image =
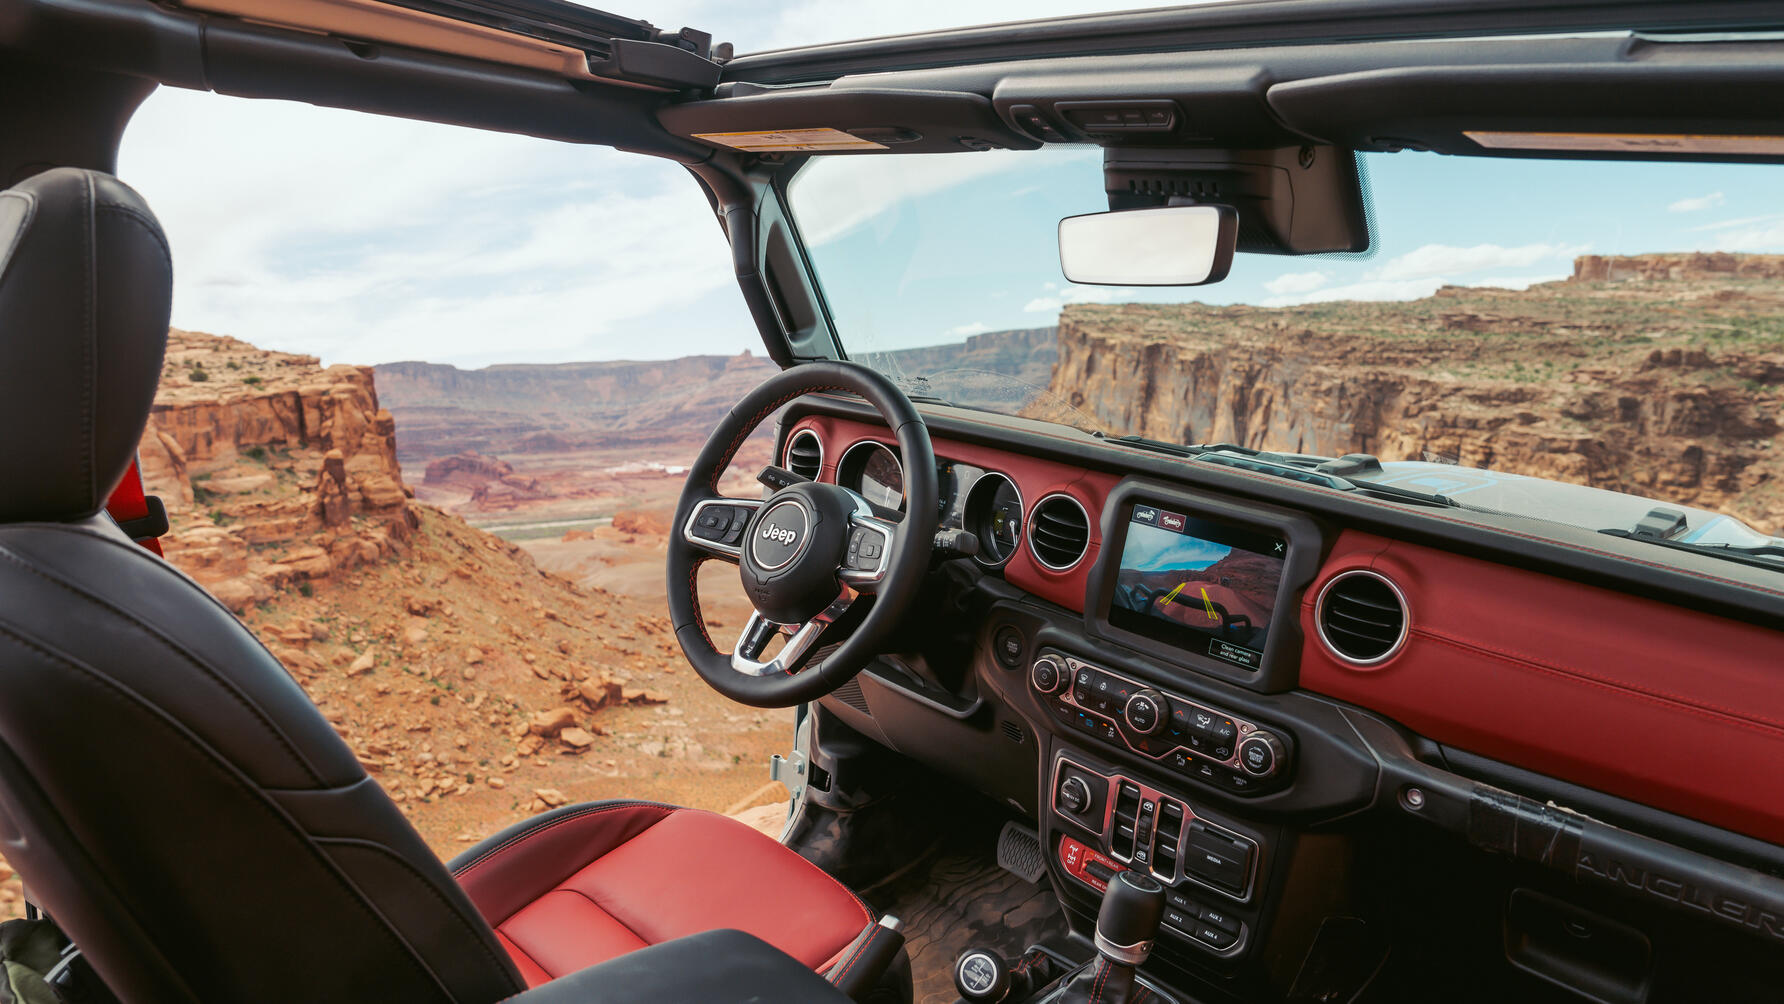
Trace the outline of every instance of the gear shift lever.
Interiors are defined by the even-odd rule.
[[[1147,875],[1124,869],[1110,878],[1099,910],[1094,939],[1099,957],[1096,962],[1072,975],[1054,993],[1045,998],[1046,1004],[1082,1004],[1093,1001],[1103,1004],[1128,1004],[1136,997],[1135,970],[1149,958],[1161,923],[1165,904],[1164,887]]]
[[[1095,945],[1102,958],[1131,967],[1141,966],[1149,957],[1162,920],[1165,904],[1165,895],[1162,885],[1147,875],[1124,869],[1109,880],[1099,911],[1095,932]]]

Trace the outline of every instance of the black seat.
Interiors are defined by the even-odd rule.
[[[433,854],[284,669],[232,615],[177,570],[130,541],[101,511],[108,494],[131,463],[156,390],[169,318],[172,267],[164,236],[142,198],[114,178],[88,171],[57,168],[0,193],[0,700],[0,850],[121,1000],[150,1002],[437,1001],[689,999],[647,983],[663,965],[697,973],[715,1000],[734,992],[785,1000],[843,1000],[805,964],[734,931],[699,935],[693,950],[669,941],[523,993],[529,983],[474,901]],[[544,841],[531,870],[547,886],[590,865],[585,846]],[[814,868],[776,843],[773,868]]]

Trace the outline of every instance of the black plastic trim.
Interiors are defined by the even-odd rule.
[[[1086,633],[1113,641],[1142,653],[1262,692],[1278,692],[1292,689],[1298,681],[1299,655],[1305,642],[1300,626],[1300,596],[1316,576],[1326,550],[1324,535],[1316,523],[1301,513],[1253,504],[1239,505],[1230,500],[1145,481],[1125,480],[1111,493],[1102,510],[1101,551],[1090,575],[1087,591]],[[1133,504],[1153,501],[1180,507],[1190,514],[1282,535],[1289,543],[1262,660],[1257,671],[1245,670],[1115,626],[1108,618]]]

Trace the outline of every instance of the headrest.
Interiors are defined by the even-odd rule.
[[[166,239],[154,216],[138,193],[108,174],[57,167],[0,192],[0,522],[76,520],[97,513],[133,459],[156,392],[167,336],[172,290],[172,265]]]

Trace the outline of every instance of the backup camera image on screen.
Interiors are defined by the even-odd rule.
[[[1146,505],[1135,505],[1130,518],[1109,613],[1110,622],[1117,627],[1180,646],[1196,654],[1254,669],[1260,666],[1269,631],[1287,549],[1281,537]]]

